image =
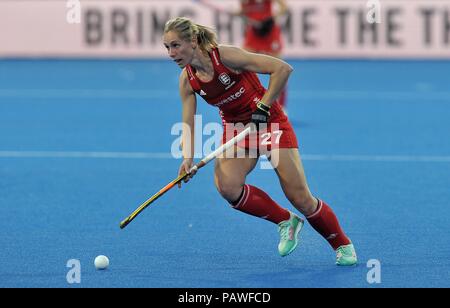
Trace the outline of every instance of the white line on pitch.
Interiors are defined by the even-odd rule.
[[[8,88],[4,89],[0,89],[0,97],[11,98],[105,98],[138,99],[166,99],[172,95],[173,92],[156,89],[152,90],[130,89],[33,89],[19,89]],[[450,101],[450,91],[323,91],[319,90],[315,91],[300,91],[292,90],[289,95],[294,98],[317,99],[357,99],[408,100],[415,99],[441,100]]]
[[[174,158],[170,153],[162,153],[140,152],[93,152],[71,151],[0,151],[0,158],[91,158],[100,159],[104,158],[113,159],[157,159]]]
[[[306,154],[301,156],[303,160],[318,161],[357,161],[380,162],[450,162],[450,156],[433,156],[425,155],[427,156],[413,155],[334,155]]]
[[[67,151],[0,151],[0,158],[80,158],[103,159],[176,159],[171,153],[165,152],[107,152]],[[305,161],[345,161],[354,162],[358,161],[371,162],[427,162],[450,163],[450,156],[410,155],[338,155],[332,154],[328,155],[322,154],[304,154],[301,158]]]

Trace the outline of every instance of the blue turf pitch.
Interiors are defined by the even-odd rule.
[[[0,214],[2,221],[0,240],[0,287],[328,287],[450,287],[450,96],[449,81],[450,61],[290,61],[295,70],[289,83],[288,110],[298,138],[311,191],[331,204],[358,250],[359,265],[349,269],[334,266],[334,254],[325,241],[307,224],[302,233],[301,244],[292,255],[282,259],[277,252],[277,226],[233,210],[214,189],[212,164],[207,166],[186,187],[171,190],[122,231],[117,225],[143,201],[175,177],[180,161],[170,157],[171,145],[177,137],[170,134],[172,126],[181,119],[177,85],[179,69],[169,61],[68,61],[60,60],[36,61],[0,60]],[[248,178],[248,183],[264,188],[276,201],[292,210],[283,194],[273,171],[257,168]],[[81,265],[81,284],[69,284],[66,279],[69,259],[78,259]],[[204,125],[219,121],[217,111],[198,99],[198,108]],[[369,260],[379,260],[381,267],[381,282],[371,284],[367,281]],[[110,257],[110,267],[105,271],[96,271],[92,261],[99,253]]]

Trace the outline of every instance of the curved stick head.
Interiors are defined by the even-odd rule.
[[[126,227],[131,221],[131,220],[128,216],[127,218],[123,220],[120,224],[120,229],[122,229]]]

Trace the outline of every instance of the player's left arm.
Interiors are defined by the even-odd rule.
[[[286,85],[288,79],[293,69],[288,63],[280,59],[266,55],[261,54],[251,53],[237,47],[220,45],[219,49],[222,62],[231,69],[238,72],[244,71],[248,71],[263,74],[270,74],[269,86],[267,91],[261,100],[264,105],[270,107]]]

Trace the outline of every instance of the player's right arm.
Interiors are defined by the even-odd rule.
[[[278,4],[278,11],[275,13],[274,18],[278,18],[283,16],[288,13],[288,8],[286,0],[276,0],[272,2],[274,2]]]
[[[194,149],[194,129],[195,125],[194,121],[195,117],[197,102],[195,93],[190,85],[186,69],[185,69],[180,73],[179,84],[179,91],[181,99],[182,105],[182,120],[183,124],[182,137],[182,145],[183,161],[179,169],[179,175],[184,172],[189,173],[190,169],[193,165]],[[192,172],[190,178],[196,173]],[[187,182],[189,178],[186,178],[185,182]]]

